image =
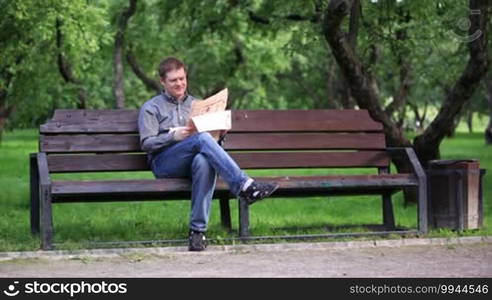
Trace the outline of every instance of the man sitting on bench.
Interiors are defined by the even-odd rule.
[[[272,194],[279,186],[275,183],[264,183],[258,182],[247,176],[208,132],[197,133],[191,128],[186,126],[192,102],[194,98],[187,93],[187,77],[184,63],[175,57],[168,57],[161,62],[158,69],[161,83],[164,88],[161,94],[156,96],[144,103],[140,109],[138,124],[141,148],[148,153],[148,162],[155,177],[159,178],[182,177],[191,177],[192,186],[191,195],[191,206],[189,240],[189,251],[203,251],[206,247],[205,234],[209,219],[211,201],[213,196],[217,173],[228,185],[233,194],[244,199],[251,204]]]

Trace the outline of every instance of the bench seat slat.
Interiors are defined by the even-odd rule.
[[[93,198],[113,200],[117,199],[126,200],[153,197],[157,199],[174,199],[178,197],[189,197],[191,187],[189,179],[179,178],[171,178],[167,179],[131,180],[62,181],[53,181],[52,190],[53,198],[55,202],[86,200]],[[418,182],[414,174],[382,174],[378,175],[354,175],[332,176],[295,176],[273,177],[255,177],[261,181],[275,181],[279,183],[279,187],[274,196],[292,196],[297,192],[301,194],[312,193],[313,195],[331,192],[342,192],[349,194],[366,193],[371,190],[375,193],[405,187],[417,186]],[[219,179],[216,186],[216,193],[228,193],[229,189],[225,183]]]
[[[236,161],[241,168],[247,169],[292,168],[311,168],[334,167],[344,168],[353,167],[386,167],[390,164],[388,154],[384,151],[359,151],[357,152],[246,152],[230,153],[232,158]],[[85,172],[133,171],[142,171],[149,170],[146,155],[141,153],[133,154],[98,154],[89,155],[85,154],[75,155],[62,155],[54,154],[48,156],[48,164],[51,173]]]
[[[353,149],[364,150],[385,148],[385,137],[383,133],[247,133],[232,133],[227,136],[224,146],[225,150],[314,150]],[[139,135],[117,134],[70,135],[65,134],[61,135],[40,135],[40,151],[50,153],[62,153],[66,152],[70,153],[111,152],[141,152]]]

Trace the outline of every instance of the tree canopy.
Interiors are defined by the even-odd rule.
[[[330,0],[281,1],[277,0],[223,0],[205,1],[177,0],[119,0],[105,1],[83,0],[28,0],[22,1],[0,0],[3,13],[0,26],[0,132],[6,120],[8,128],[34,127],[45,121],[55,108],[137,108],[160,89],[155,68],[163,57],[173,55],[183,59],[188,66],[190,92],[197,97],[204,97],[226,86],[230,89],[230,108],[288,109],[355,108],[362,104],[347,78],[341,59],[337,58],[330,37],[334,19],[326,13],[331,8],[343,2],[347,11],[338,28],[366,74],[377,104],[400,131],[406,128],[423,130],[431,123],[465,69],[470,56],[469,46],[477,37],[470,30],[473,18],[488,11],[470,8],[471,4],[484,1],[457,2],[426,0],[419,1],[401,0]],[[489,115],[488,92],[484,84],[475,88],[470,101],[466,101],[455,120],[469,111]],[[487,30],[482,30],[478,35],[490,40]]]

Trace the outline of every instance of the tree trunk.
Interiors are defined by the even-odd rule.
[[[452,138],[455,136],[455,132],[461,120],[461,114],[459,114],[453,121],[450,127],[446,130],[445,135],[446,138]]]
[[[114,73],[113,88],[113,92],[116,102],[116,108],[121,109],[125,107],[124,83],[123,68],[122,56],[123,48],[123,32],[118,32],[115,39],[114,58]]]
[[[473,132],[473,111],[471,110],[470,109],[467,113],[466,124],[467,122],[468,131],[471,135]]]
[[[389,146],[396,147],[407,147],[411,146],[410,141],[404,136],[402,131],[391,119],[384,111],[379,103],[379,92],[377,82],[366,66],[363,65],[348,41],[346,35],[340,28],[342,21],[347,15],[352,5],[351,1],[347,0],[332,0],[325,11],[322,28],[325,37],[348,85],[352,95],[356,99],[358,106],[362,109],[367,109],[373,119],[382,123],[384,129],[386,141]],[[407,160],[403,159],[395,159],[394,163],[399,172],[408,173],[411,171],[411,167]],[[416,195],[415,190],[405,189],[405,202],[416,202]]]
[[[148,90],[155,91],[156,93],[160,93],[162,88],[161,83],[160,85],[159,81],[153,79],[146,75],[145,71],[141,68],[135,55],[132,50],[127,50],[127,52],[126,57],[127,61],[131,67],[132,70],[139,79],[141,80]]]
[[[326,101],[326,103],[325,107],[328,108],[334,109],[338,107],[339,105],[337,100],[338,100],[337,94],[335,90],[336,88],[336,75],[335,71],[336,65],[334,64],[329,64],[326,66],[325,77]]]
[[[485,83],[487,91],[488,100],[489,114],[489,121],[488,125],[485,130],[485,141],[487,145],[492,145],[492,76],[489,77],[485,79]]]
[[[57,62],[59,71],[65,82],[70,83],[76,85],[78,89],[77,98],[78,98],[77,107],[80,109],[87,109],[86,92],[81,81],[74,76],[71,63],[68,60],[63,53],[63,35],[61,29],[62,24],[60,19],[58,17],[56,20],[56,41],[58,53],[58,57]]]
[[[383,124],[388,145],[393,146],[410,146],[410,142],[384,112],[379,103],[379,94],[376,81],[372,75],[362,64],[360,60],[353,50],[347,39],[346,34],[340,29],[342,21],[347,15],[352,6],[351,0],[332,0],[325,11],[322,28],[324,35],[341,70],[344,77],[350,88],[351,94],[356,100],[359,107],[368,110],[372,118]]]
[[[124,36],[129,20],[136,10],[136,6],[137,0],[129,0],[130,6],[123,11],[119,19],[117,31],[115,38],[114,49],[114,71],[113,88],[113,92],[116,102],[116,108],[121,109],[125,107],[124,81],[123,66],[123,52],[125,39]]]
[[[14,78],[14,74],[9,71],[10,66],[6,65],[0,72],[0,132],[0,144],[2,140],[2,135],[6,125],[8,119],[12,114],[15,108],[15,105],[7,103],[8,90]],[[24,57],[18,57],[16,60],[16,64],[20,64],[23,58]]]
[[[403,53],[400,50],[397,56],[397,62],[400,69],[399,84],[394,95],[393,96],[393,100],[385,109],[386,114],[391,117],[396,113],[395,120],[399,118],[406,105],[407,98],[410,92],[411,84],[411,67],[407,60],[407,53]],[[405,30],[400,30],[396,32],[396,40],[405,40],[407,36]]]
[[[349,29],[347,39],[349,45],[354,53],[356,52],[358,32],[359,32],[359,28],[361,12],[361,5],[360,0],[353,0],[350,11],[349,25]],[[339,78],[340,83],[339,83],[343,90],[341,94],[341,104],[344,109],[353,109],[356,105],[354,98],[352,96],[349,85],[343,78]]]
[[[469,15],[471,25],[469,31],[470,36],[474,36],[477,32],[481,34],[468,44],[470,56],[466,67],[463,73],[454,85],[445,100],[436,117],[423,133],[415,138],[414,143],[415,152],[425,167],[428,161],[440,158],[439,147],[449,128],[453,125],[464,106],[470,100],[472,95],[486,74],[488,69],[489,63],[487,53],[487,37],[488,7],[489,5],[487,0],[469,0],[470,12],[480,11],[480,14],[475,13]]]
[[[8,106],[6,102],[7,98],[7,93],[6,89],[1,88],[0,91],[0,142],[1,144],[4,128],[5,130],[6,123],[8,119],[12,113],[14,109],[14,106]]]
[[[492,145],[492,109],[491,112],[489,114],[489,122],[487,127],[485,131],[485,136],[486,144],[488,145]]]
[[[422,114],[420,114],[419,109],[420,108],[416,105],[412,103],[407,101],[408,106],[411,108],[414,113],[415,123],[415,125],[411,127],[417,132],[419,133],[423,132],[425,125],[425,121],[427,116],[428,108],[429,105],[427,101],[425,102]]]
[[[409,50],[405,47],[397,47],[392,51],[395,52],[397,63],[399,70],[399,81],[392,98],[392,102],[385,107],[385,112],[389,117],[393,119],[400,131],[404,130],[403,126],[405,120],[407,105],[406,105],[408,96],[411,88],[412,70],[411,65],[407,58],[410,56]],[[402,28],[395,31],[395,40],[400,44],[408,38],[406,26],[400,26],[404,23],[406,24],[411,21],[410,12],[398,6],[397,11],[398,16],[397,21],[397,26]]]

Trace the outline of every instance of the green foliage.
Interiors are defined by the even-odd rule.
[[[426,102],[436,108],[436,113],[447,93],[459,77],[464,69],[469,56],[467,44],[470,40],[470,35],[468,31],[468,16],[470,12],[467,1],[460,1],[456,2],[427,0],[419,1],[407,1],[382,0],[363,3],[363,25],[359,35],[358,52],[363,56],[366,63],[370,60],[372,46],[376,45],[379,51],[379,59],[371,68],[378,79],[379,89],[383,103],[387,104],[395,94],[400,84],[400,59],[409,66],[411,83],[408,101],[422,107]],[[484,88],[480,87],[471,102],[471,111],[478,112],[486,112],[486,98]],[[399,40],[396,35],[399,31],[405,33],[405,38]],[[432,119],[435,114],[428,116],[428,120]],[[406,122],[411,122],[410,117]]]
[[[15,106],[16,110],[10,122],[10,127],[33,127],[46,120],[54,109],[76,107],[76,97],[77,89],[73,86],[64,82],[58,70],[57,63],[58,50],[56,43],[55,25],[57,19],[61,21],[64,39],[63,48],[59,50],[71,61],[75,77],[80,79],[86,87],[90,101],[88,106],[95,107],[105,107],[109,103],[104,103],[104,99],[110,99],[104,87],[100,87],[101,81],[101,71],[105,64],[106,57],[100,55],[111,40],[108,34],[107,9],[104,5],[90,5],[85,1],[81,0],[73,1],[32,1],[8,1],[4,6],[3,18],[0,24],[0,44],[2,58],[0,62],[0,70],[8,70],[13,76],[13,80],[10,86],[6,86],[5,78],[1,77],[1,86],[7,89],[8,93],[7,102]]]
[[[324,108],[337,107],[343,88],[340,74],[321,31],[322,11],[330,1],[231,0],[193,1],[189,0],[137,1],[137,9],[127,25],[125,49],[135,54],[142,69],[150,78],[157,79],[156,68],[161,58],[171,55],[180,56],[189,66],[190,93],[198,97],[204,97],[221,87],[230,87],[232,108]],[[107,1],[63,0],[30,0],[20,1],[0,0],[3,13],[0,22],[0,70],[14,75],[9,86],[5,76],[0,76],[0,87],[8,91],[7,104],[15,104],[16,110],[10,120],[9,128],[32,127],[44,122],[56,108],[72,108],[77,106],[78,86],[65,82],[58,71],[57,55],[60,50],[71,64],[75,76],[87,92],[88,108],[111,108],[115,105],[112,91],[114,39],[121,14],[129,4],[128,0]],[[387,104],[398,89],[401,58],[411,67],[411,84],[409,101],[421,106],[426,102],[438,108],[445,94],[460,74],[468,57],[466,44],[461,39],[467,35],[463,30],[468,12],[467,3],[463,1],[451,4],[447,1],[380,0],[376,1],[363,1],[356,51],[376,76],[382,101]],[[156,92],[147,90],[126,62],[124,68],[126,104],[128,108],[137,108]],[[486,113],[485,93],[482,88],[475,96],[469,109]],[[56,20],[61,21],[64,40],[61,50],[56,45]],[[377,47],[378,59],[372,64],[373,47]],[[398,39],[395,34],[405,32],[406,39]],[[343,27],[348,30],[348,19]]]

